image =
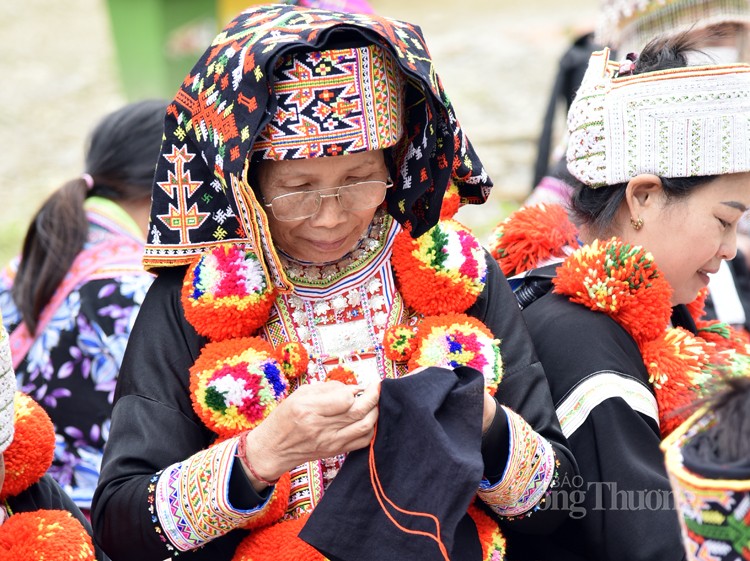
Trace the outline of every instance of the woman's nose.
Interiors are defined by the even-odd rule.
[[[346,212],[341,205],[336,194],[321,195],[320,206],[316,214],[309,218],[312,224],[316,226],[331,228],[345,221],[346,219]]]
[[[737,234],[736,230],[733,230],[729,233],[727,238],[723,240],[719,249],[719,256],[720,258],[728,261],[734,259],[737,253]]]

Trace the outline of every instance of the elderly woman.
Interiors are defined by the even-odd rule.
[[[321,552],[333,559],[498,559],[505,548],[497,521],[526,532],[557,524],[563,512],[543,508],[557,481],[573,471],[541,370],[506,280],[469,232],[453,220],[437,221],[455,202],[484,202],[491,184],[444,94],[418,27],[386,18],[265,5],[242,13],[218,36],[186,80],[166,114],[166,138],[156,173],[146,265],[158,273],[130,340],[118,385],[111,432],[92,517],[98,540],[113,559],[159,560],[188,551],[190,559],[321,559]],[[451,182],[456,190],[442,200]]]

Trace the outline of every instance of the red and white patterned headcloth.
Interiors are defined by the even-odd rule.
[[[396,144],[403,132],[402,113],[403,77],[393,57],[384,49],[374,44],[363,47],[292,53],[281,58],[274,70],[273,90],[277,103],[273,119],[261,133],[253,148],[253,158],[268,160],[306,159],[317,157],[341,155],[386,148]]]

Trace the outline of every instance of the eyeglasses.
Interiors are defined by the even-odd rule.
[[[383,202],[387,189],[394,185],[390,180],[386,181],[370,180],[342,186],[315,190],[294,192],[273,197],[269,202],[264,204],[265,207],[270,207],[275,218],[281,221],[289,221],[305,219],[313,216],[319,211],[324,198],[335,197],[343,209],[349,211],[363,210],[377,207]],[[331,193],[324,194],[325,191],[335,191]]]

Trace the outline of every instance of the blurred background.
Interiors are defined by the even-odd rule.
[[[54,189],[82,172],[84,143],[88,133],[101,116],[126,102],[147,97],[172,97],[182,79],[218,30],[238,12],[254,2],[231,0],[0,0],[0,106],[5,107],[0,117],[0,266],[19,251],[27,222],[44,198]],[[451,98],[461,122],[496,186],[487,205],[464,208],[458,216],[484,240],[494,225],[529,194],[538,135],[559,58],[575,36],[594,27],[598,0],[464,0],[456,3],[445,0],[369,0],[379,14],[420,24],[446,91]]]

